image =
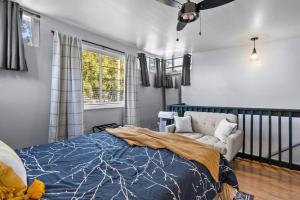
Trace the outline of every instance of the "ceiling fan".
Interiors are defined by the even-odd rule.
[[[166,5],[180,9],[178,13],[178,18],[177,31],[180,31],[184,29],[187,24],[193,22],[199,18],[199,14],[201,10],[205,10],[213,8],[218,7],[231,2],[235,0],[204,0],[199,3],[195,3],[190,1],[191,0],[187,0],[187,2],[183,4],[176,0],[156,0]],[[201,35],[201,30],[199,34]]]

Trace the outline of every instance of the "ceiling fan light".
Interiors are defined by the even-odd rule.
[[[181,19],[185,21],[189,21],[190,22],[195,20],[197,16],[197,14],[193,12],[188,12],[190,13],[182,13],[180,17]]]
[[[256,37],[252,37],[254,38],[251,38],[251,42],[252,40],[254,45],[253,50],[251,56],[251,60],[254,61],[258,61],[259,58],[257,53],[256,46],[256,41],[260,38]]]
[[[258,55],[256,49],[257,48],[254,48],[251,55],[251,60],[256,61],[258,60]]]
[[[182,16],[182,19],[187,20],[189,19],[189,17],[187,13],[183,13],[185,14],[182,14],[181,18]]]
[[[194,14],[189,14],[188,17],[189,15],[189,20],[193,20],[195,18]]]

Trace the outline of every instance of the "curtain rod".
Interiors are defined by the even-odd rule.
[[[176,59],[183,58],[183,56],[181,57],[176,57],[172,58],[164,59],[159,58],[159,59],[168,61],[169,60]],[[156,57],[146,56],[146,58],[155,59],[156,59]]]
[[[167,60],[171,60],[176,59],[183,58],[183,56],[179,57],[175,57],[164,59]]]
[[[158,58],[159,59],[161,58],[149,56],[146,56],[146,58],[154,59],[154,60]]]
[[[34,11],[21,5],[18,3],[20,5],[20,9],[33,15],[39,18],[40,18],[40,13]],[[6,2],[9,0],[0,0],[2,2]]]
[[[40,14],[30,9],[26,8],[22,6],[20,7],[21,9],[22,10],[28,13],[37,17],[38,18],[42,17],[40,15]]]
[[[126,53],[124,52],[116,49],[110,48],[112,47],[109,47],[99,44],[85,40],[82,40],[83,42],[91,44],[102,47],[103,48],[117,52],[124,54]],[[54,34],[54,30],[51,30],[51,33]]]
[[[191,53],[186,53],[188,54],[184,54],[183,56],[168,58],[164,60],[171,60],[180,59],[184,57],[184,55],[188,55],[192,56]]]

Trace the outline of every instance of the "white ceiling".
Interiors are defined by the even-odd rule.
[[[248,44],[251,45],[248,39],[252,36],[260,36],[262,42],[300,36],[300,0],[237,0],[224,6],[202,12],[203,35],[199,37],[199,21],[189,24],[179,35],[180,41],[176,42],[177,9],[166,6],[154,0],[17,0],[21,5],[65,22],[78,26],[108,38],[132,45],[153,54],[167,57],[180,54],[187,51],[191,52],[206,51],[214,49],[234,47]],[[201,0],[195,0],[197,3]]]

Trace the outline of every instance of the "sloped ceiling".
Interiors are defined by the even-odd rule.
[[[300,36],[300,0],[237,0],[224,6],[202,12],[202,21],[203,35],[199,37],[199,21],[189,24],[179,35],[180,41],[176,42],[177,9],[166,6],[154,0],[17,0],[21,5],[41,13],[60,20],[80,27],[108,38],[132,45],[156,55],[167,57],[182,54],[182,52],[192,52],[205,51],[222,48],[226,48],[244,45],[251,45],[249,38],[252,36],[261,36],[261,42],[263,42]],[[195,2],[200,2],[200,0],[195,0]]]

